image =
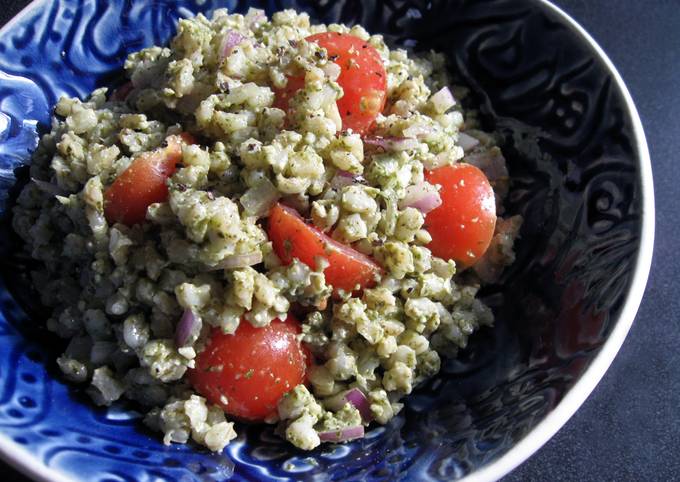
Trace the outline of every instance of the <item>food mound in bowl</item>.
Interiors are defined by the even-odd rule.
[[[31,179],[18,198],[12,223],[31,255],[45,266],[31,275],[44,305],[54,308],[47,327],[69,343],[57,363],[68,380],[85,385],[96,404],[107,405],[124,397],[147,408],[146,424],[164,433],[164,443],[193,441],[219,452],[236,436],[233,420],[279,423],[278,432],[299,449],[360,438],[371,423],[385,424],[401,410],[403,397],[439,371],[441,357],[453,357],[478,327],[493,324],[492,311],[475,297],[482,282],[493,282],[514,257],[512,245],[522,219],[500,217],[509,181],[504,159],[492,136],[475,129],[474,112],[465,119],[458,103],[466,89],[451,87],[442,56],[433,52],[421,58],[386,46],[380,35],[369,35],[361,26],[311,25],[308,15],[285,10],[268,17],[253,8],[245,16],[218,9],[210,21],[201,15],[181,22],[169,47],[150,47],[129,56],[124,66],[129,81],[111,93],[105,87],[94,91],[86,101],[63,97],[57,104],[51,132],[42,138],[30,166]]]

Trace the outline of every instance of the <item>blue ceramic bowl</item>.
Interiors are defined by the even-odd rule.
[[[650,161],[640,121],[626,88],[608,58],[576,23],[545,0],[442,1],[392,0],[369,2],[358,0],[242,1],[44,0],[35,2],[0,31],[0,212],[5,223],[0,228],[1,269],[0,294],[0,452],[3,458],[38,479],[97,481],[202,480],[297,480],[494,479],[502,476],[537,450],[574,413],[602,376],[621,345],[639,305],[650,266],[654,217]],[[53,360],[63,347],[43,329],[45,314],[36,304],[25,276],[30,262],[16,255],[17,242],[7,224],[11,205],[40,132],[48,127],[52,108],[59,95],[84,96],[97,86],[117,84],[126,53],[169,40],[178,18],[220,7],[242,12],[253,5],[271,12],[288,7],[306,11],[318,22],[362,23],[369,31],[384,33],[391,45],[440,50],[450,58],[452,68],[473,89],[487,128],[500,131],[514,181],[507,208],[526,217],[516,261],[499,285],[485,291],[498,319],[495,328],[482,330],[458,359],[444,363],[440,375],[408,398],[404,412],[387,426],[372,429],[364,440],[303,453],[286,446],[265,427],[241,427],[239,437],[219,456],[190,445],[165,447],[156,435],[145,431],[133,406],[122,404],[106,409],[95,408],[79,390],[61,381]]]

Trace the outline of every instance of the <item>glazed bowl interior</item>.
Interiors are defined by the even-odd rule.
[[[649,163],[639,120],[618,75],[586,38],[558,12],[543,1],[364,1],[174,2],[133,0],[83,4],[73,1],[40,2],[4,29],[0,42],[0,168],[0,205],[6,222],[0,233],[2,256],[0,351],[0,449],[18,465],[38,457],[34,476],[63,475],[88,481],[108,473],[113,480],[194,477],[217,481],[233,473],[244,479],[321,477],[336,480],[391,480],[398,477],[448,479],[483,473],[483,478],[496,478],[520,462],[558,429],[592,389],[620,346],[640,300],[649,265],[652,232]],[[120,404],[108,409],[94,408],[80,390],[63,384],[52,361],[64,348],[42,328],[47,315],[37,304],[26,277],[31,262],[20,256],[9,224],[10,206],[27,174],[20,166],[28,162],[37,136],[49,126],[51,108],[60,94],[83,96],[95,87],[118,84],[126,53],[169,40],[178,17],[219,6],[242,12],[250,6],[265,8],[269,14],[284,7],[307,11],[314,21],[362,24],[369,32],[383,33],[391,46],[444,52],[456,77],[471,88],[485,128],[500,132],[513,183],[505,210],[525,217],[515,263],[497,285],[485,288],[484,297],[496,314],[495,327],[481,330],[457,359],[445,361],[440,374],[408,397],[405,410],[387,426],[372,429],[365,439],[304,454],[287,446],[268,428],[241,426],[241,436],[218,456],[191,446],[164,447],[157,436],[145,430],[133,405]],[[570,397],[577,382],[585,392]]]

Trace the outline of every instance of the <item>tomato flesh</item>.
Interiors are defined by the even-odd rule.
[[[441,185],[440,193],[442,204],[427,214],[425,221],[425,228],[433,239],[427,246],[435,256],[445,259],[453,259],[462,269],[471,266],[485,253],[493,236],[496,221],[495,200],[493,189],[483,172],[473,165],[461,163],[436,169],[425,173],[425,178],[429,183]]]
[[[374,287],[381,272],[381,268],[369,257],[334,240],[314,227],[307,224],[294,209],[277,203],[271,210],[269,217],[268,236],[273,245],[274,251],[284,264],[290,264],[295,257],[310,267],[315,268],[315,257],[320,256],[326,259],[330,264],[324,271],[326,282],[334,287],[336,291],[341,289],[350,292],[354,291],[357,285],[362,289]]]
[[[268,326],[256,328],[243,319],[234,334],[225,334],[218,328],[213,329],[206,347],[196,358],[196,367],[188,372],[189,381],[195,389],[212,403],[221,407],[227,414],[247,420],[260,421],[275,413],[278,401],[284,394],[305,381],[307,366],[310,356],[297,337],[300,332],[299,322],[289,315],[285,322],[275,318]]]
[[[383,110],[386,100],[387,78],[385,69],[380,55],[375,48],[359,38],[349,34],[330,32],[325,32],[312,35],[305,39],[309,42],[315,42],[321,47],[325,48],[328,55],[341,69],[337,82],[343,89],[345,95],[336,102],[342,121],[343,130],[351,129],[360,134],[366,133],[371,127],[379,113]],[[290,99],[298,90],[304,86],[304,77],[290,77],[285,89],[275,89],[276,95],[275,106],[284,110],[288,110],[288,103]]]
[[[166,140],[167,146],[141,155],[132,161],[129,167],[118,176],[113,183],[104,193],[104,210],[107,221],[111,224],[118,222],[130,226],[143,222],[146,218],[147,209],[151,204],[167,200],[168,194],[167,179],[175,173],[178,164],[182,158],[182,143],[193,143],[193,137],[186,133],[176,136],[169,136]]]

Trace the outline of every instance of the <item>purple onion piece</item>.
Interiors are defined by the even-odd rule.
[[[352,388],[346,394],[345,392],[344,398],[358,410],[361,415],[363,423],[369,423],[373,418],[370,408],[370,403],[368,399],[365,395],[360,389],[356,388]]]
[[[130,93],[134,88],[134,87],[131,81],[128,81],[117,88],[112,92],[110,96],[110,100],[115,101],[125,101]]]
[[[221,58],[226,58],[230,54],[234,47],[240,44],[246,37],[240,33],[232,30],[228,30],[224,36],[222,43],[221,54]]]
[[[363,438],[365,434],[363,425],[358,425],[337,430],[327,431],[321,432],[318,434],[321,441],[326,442],[344,442],[356,439]]]
[[[182,347],[186,345],[192,336],[200,330],[200,320],[195,315],[191,309],[186,309],[177,325],[175,335],[175,343],[176,347]]]
[[[440,206],[442,203],[441,197],[435,186],[424,182],[407,187],[405,196],[399,203],[400,210],[411,206],[425,214],[426,214]]]
[[[363,139],[364,144],[365,144],[381,148],[387,151],[403,151],[417,148],[419,144],[417,140],[411,137],[392,137],[368,136]]]
[[[420,211],[424,214],[426,214],[441,206],[442,202],[441,197],[437,194],[430,193],[417,200],[413,202],[410,206]]]
[[[260,23],[266,21],[266,15],[264,11],[260,9],[250,8],[245,17],[246,23],[251,27]]]
[[[338,170],[330,182],[331,187],[337,190],[339,190],[347,186],[354,184],[358,177],[346,171]]]
[[[346,171],[338,170],[335,175],[330,181],[330,185],[333,189],[340,190],[345,187],[354,184],[365,184],[366,182],[365,178],[361,175],[357,175],[350,173]]]
[[[379,147],[386,148],[387,141],[386,141],[384,137],[378,136],[365,136],[363,139],[363,143],[366,144]]]

